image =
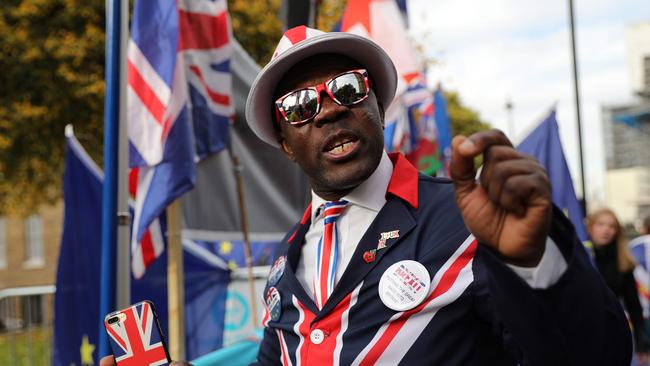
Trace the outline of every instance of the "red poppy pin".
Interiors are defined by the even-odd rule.
[[[363,255],[363,258],[366,263],[370,263],[374,261],[376,257],[376,249],[366,251]]]

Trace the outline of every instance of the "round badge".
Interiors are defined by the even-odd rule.
[[[286,262],[286,256],[280,256],[275,262],[272,267],[269,274],[268,281],[268,286],[276,286],[283,274]]]
[[[429,293],[430,285],[430,276],[427,270],[421,263],[411,260],[403,260],[392,265],[384,272],[380,280],[378,288],[380,298],[385,305],[389,308],[396,311],[404,311],[412,309],[422,303]]]
[[[267,292],[266,301],[267,308],[269,312],[271,320],[276,321],[280,319],[281,313],[281,297],[279,291],[274,287],[270,287]]]

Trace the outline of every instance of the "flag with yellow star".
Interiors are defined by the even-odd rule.
[[[244,246],[244,242],[240,240],[227,240],[210,242],[206,241],[195,241],[194,242],[220,257],[227,263],[229,268],[232,270],[246,266]],[[254,266],[267,266],[272,264],[271,262],[275,256],[275,252],[278,246],[278,242],[274,241],[259,241],[255,242],[251,242],[251,253]]]
[[[99,274],[100,262],[102,179],[100,171],[70,131],[66,131],[67,139],[67,149],[65,161],[64,184],[64,221],[57,272],[54,312],[54,324],[52,352],[52,365],[57,366],[75,365],[79,366],[98,365],[97,339],[100,331],[99,296],[100,281]]]

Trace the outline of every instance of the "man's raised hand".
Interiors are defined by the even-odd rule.
[[[515,150],[505,135],[500,130],[491,130],[473,134],[469,137],[457,136],[452,141],[451,175],[454,182],[456,201],[466,225],[480,242],[487,245],[500,254],[503,259],[511,264],[528,267],[536,266],[543,255],[550,225],[552,212],[551,187],[545,170],[536,160]],[[477,182],[474,158],[483,154],[483,167]]]

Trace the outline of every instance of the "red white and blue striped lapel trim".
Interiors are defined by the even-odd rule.
[[[338,365],[340,362],[341,352],[343,348],[343,335],[348,330],[349,314],[351,309],[357,302],[358,296],[363,285],[363,281],[342,301],[338,305],[326,318],[322,319],[317,323],[317,327],[324,329],[328,333],[324,342],[316,346],[310,343],[311,325],[316,316],[307,308],[294,296],[292,296],[292,302],[299,314],[299,317],[293,328],[294,332],[299,338],[298,344],[294,352],[295,358],[295,366],[314,364],[314,360],[318,360],[317,364]],[[286,362],[284,361],[285,356],[281,354],[281,362]],[[281,346],[283,340],[280,338]]]
[[[286,341],[283,334],[282,330],[278,329],[276,329],[276,333],[278,337],[280,348],[281,349],[280,358],[281,364],[284,366],[293,366],[291,362],[291,360],[288,349]]]

